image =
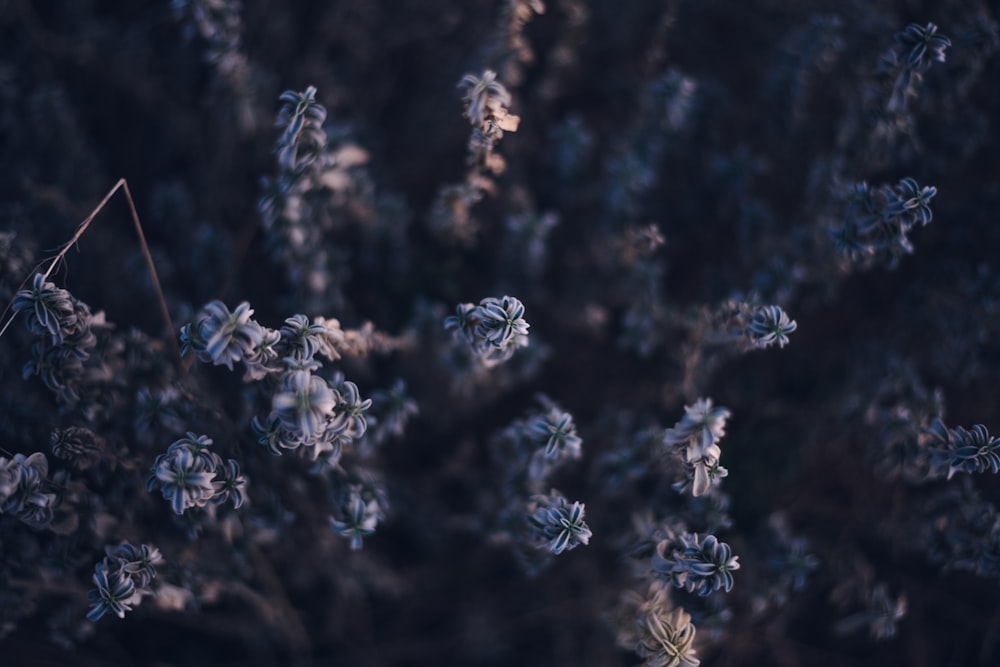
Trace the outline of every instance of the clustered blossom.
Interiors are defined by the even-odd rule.
[[[893,85],[888,107],[889,112],[901,112],[905,110],[909,98],[916,96],[918,87],[924,75],[930,68],[934,62],[945,62],[945,50],[951,46],[951,40],[938,32],[938,26],[933,23],[929,23],[924,26],[910,24],[902,31],[895,36],[896,46],[882,57],[882,66],[894,75]]]
[[[31,288],[19,291],[10,306],[14,312],[24,311],[27,329],[37,335],[47,335],[52,346],[60,346],[69,341],[74,341],[87,334],[87,317],[79,311],[80,304],[67,290],[56,287],[53,283],[46,280],[44,274],[34,274]]]
[[[471,215],[472,208],[488,193],[493,193],[497,187],[491,177],[504,172],[507,162],[493,150],[506,131],[516,132],[520,120],[518,116],[509,113],[508,108],[511,102],[511,96],[492,70],[486,70],[481,77],[471,74],[464,75],[458,86],[463,90],[464,114],[473,127],[468,146],[468,161],[470,168],[461,182],[445,185],[437,193],[430,216],[431,224],[439,230],[447,232],[464,241],[471,241],[475,234],[476,228]]]
[[[329,235],[333,226],[344,220],[367,218],[374,215],[375,204],[369,179],[361,167],[369,160],[367,151],[349,140],[345,133],[324,125],[328,113],[317,99],[317,89],[311,85],[301,92],[286,91],[279,97],[282,104],[276,124],[282,131],[276,142],[277,174],[262,179],[262,194],[257,204],[268,250],[284,265],[290,283],[300,294],[310,308],[319,308],[344,301],[341,285],[347,276],[345,255],[331,247]]]
[[[938,33],[938,26],[933,23],[929,23],[925,26],[911,23],[902,31],[895,36],[898,54],[911,68],[919,70],[929,68],[932,61],[945,62],[945,49],[951,46],[951,40],[947,37]]]
[[[317,317],[311,323],[305,315],[298,314],[288,318],[279,330],[264,327],[251,317],[254,312],[247,302],[241,302],[232,313],[225,304],[218,300],[208,303],[196,316],[194,322],[186,324],[181,328],[180,335],[182,354],[192,349],[200,361],[225,366],[232,371],[234,363],[241,362],[246,366],[245,380],[260,380],[267,376],[290,370],[311,370],[317,356],[332,360],[340,359],[341,353],[363,353],[356,338],[366,332],[344,332],[337,320]]]
[[[913,178],[904,178],[895,185],[870,186],[867,182],[857,182],[847,196],[847,209],[842,225],[835,226],[831,233],[838,250],[851,262],[866,265],[880,257],[885,257],[890,267],[896,266],[901,257],[913,253],[913,246],[907,234],[917,225],[926,226],[934,219],[929,203],[938,191],[932,186],[920,186]]]
[[[110,569],[106,559],[105,561],[96,565],[93,580],[95,588],[88,593],[88,598],[91,608],[88,612],[87,619],[94,623],[110,611],[120,618],[124,618],[126,612],[131,611],[138,597],[134,581],[123,569]]]
[[[549,486],[549,476],[567,462],[580,459],[582,439],[577,433],[572,416],[543,394],[536,398],[544,409],[521,420],[516,420],[495,435],[491,444],[492,454],[501,471],[504,508],[501,512],[500,521],[504,528],[497,536],[514,542],[514,552],[528,572],[538,572],[551,561],[551,556],[588,543],[592,534],[584,519],[585,505],[579,502],[569,503],[559,491]]]
[[[52,520],[57,498],[56,494],[44,490],[48,480],[48,462],[44,454],[37,452],[26,457],[22,454],[16,454],[11,458],[0,457],[0,515],[7,514],[15,517],[34,528],[42,528],[48,525]]]
[[[311,473],[328,474],[335,488],[334,499],[337,515],[329,518],[331,530],[350,539],[352,549],[360,549],[364,537],[373,533],[389,506],[379,483],[373,480],[359,481],[340,466],[344,452],[364,450],[363,439],[369,428],[367,412],[374,402],[362,396],[358,386],[338,371],[324,375],[322,359],[336,361],[343,354],[358,356],[374,349],[390,349],[394,343],[368,326],[358,331],[343,331],[337,320],[316,317],[312,321],[300,313],[286,319],[278,331],[263,327],[250,318],[252,312],[245,302],[233,314],[220,302],[211,302],[181,334],[186,349],[193,349],[201,360],[227,366],[242,360],[246,367],[245,381],[263,382],[271,389],[269,410],[252,418],[251,428],[259,443],[275,456],[293,450],[312,462]],[[190,434],[158,458],[149,486],[161,485],[165,498],[171,500],[175,512],[180,513],[189,507],[204,507],[232,499],[238,507],[243,498],[245,482],[234,459],[225,464],[207,448],[207,443]],[[399,382],[393,390],[379,399],[389,409],[381,416],[387,421],[381,439],[402,431],[402,423],[416,411],[416,404],[405,395]]]
[[[680,453],[683,463],[693,475],[692,488],[692,495],[696,497],[706,494],[713,483],[729,473],[719,465],[721,450],[717,443],[724,436],[726,421],[730,415],[729,410],[723,407],[713,407],[711,399],[697,399],[693,405],[686,406],[684,416],[674,427],[666,430],[663,438],[664,444]]]
[[[208,436],[187,433],[187,436],[172,443],[164,454],[157,457],[151,470],[153,474],[147,482],[147,490],[152,491],[159,486],[163,498],[169,501],[174,512],[179,515],[191,508],[203,508],[211,504],[218,505],[230,500],[235,508],[241,507],[245,500],[246,478],[241,474],[238,462],[232,459],[224,462],[221,457],[209,449],[213,442]]]
[[[694,644],[696,629],[692,623],[690,614],[682,608],[673,606],[668,590],[659,582],[654,580],[645,596],[632,592],[626,594],[623,601],[624,615],[617,639],[620,646],[633,651],[643,660],[642,667],[696,667],[700,665]]]
[[[790,342],[790,334],[797,330],[797,325],[779,305],[762,304],[756,292],[749,295],[736,293],[714,307],[704,306],[695,310],[690,325],[703,344],[734,344],[743,352],[768,348],[775,344],[782,348]]]
[[[652,570],[677,588],[682,588],[689,592],[704,596],[721,589],[730,592],[734,582],[732,573],[740,567],[738,556],[734,556],[729,545],[720,541],[713,535],[700,536],[696,533],[681,533],[672,535],[658,543],[652,559]]]
[[[445,319],[444,326],[466,342],[477,357],[485,366],[490,367],[509,360],[516,349],[527,345],[529,324],[523,317],[525,309],[523,303],[515,297],[505,296],[500,298],[488,297],[481,300],[478,306],[468,303],[457,305],[455,314]]]
[[[351,485],[342,503],[341,509],[342,519],[330,517],[329,522],[333,531],[339,535],[349,538],[351,550],[360,550],[363,545],[363,538],[374,533],[379,521],[384,518],[384,512],[377,497],[364,493],[364,489],[359,485]]]
[[[474,333],[476,339],[480,340],[490,347],[497,349],[505,349],[518,337],[527,336],[529,325],[523,318],[524,306],[519,300],[513,297],[505,296],[500,299],[489,297],[482,300],[476,313],[478,320]]]
[[[637,653],[646,660],[648,666],[678,667],[684,666],[697,667],[701,661],[696,657],[694,647],[695,627],[691,622],[690,614],[681,608],[676,608],[664,615],[653,613],[646,614],[644,620],[648,634],[637,648]]]
[[[233,368],[233,363],[242,361],[246,367],[245,380],[252,381],[273,378],[275,388],[268,414],[252,418],[252,426],[259,442],[277,456],[285,450],[303,450],[312,461],[322,459],[331,467],[336,466],[343,446],[362,437],[368,428],[364,413],[371,405],[371,399],[362,399],[357,386],[339,375],[331,382],[317,373],[322,366],[320,359],[337,360],[343,352],[352,354],[365,352],[359,333],[343,331],[336,320],[317,318],[311,321],[301,313],[288,318],[279,330],[268,329],[250,318],[253,312],[245,301],[232,313],[220,301],[212,301],[198,315],[194,323],[186,325],[181,330],[182,350],[193,349],[200,360]]]
[[[495,136],[498,140],[502,135],[502,131],[516,131],[520,118],[509,113],[508,108],[512,101],[510,93],[497,78],[496,72],[486,69],[480,78],[470,73],[464,76],[459,85],[464,91],[465,115],[473,127],[479,129],[487,139]]]
[[[572,415],[553,405],[546,413],[535,418],[528,427],[529,434],[537,441],[543,444],[542,455],[548,459],[557,459],[561,458],[576,459],[580,457],[580,450],[582,439],[577,435]]]
[[[272,340],[263,327],[251,318],[253,311],[247,302],[240,303],[232,313],[223,302],[215,300],[207,304],[199,314],[195,323],[183,325],[180,333],[182,354],[192,349],[200,361],[226,366],[231,371],[235,362],[252,360],[261,355],[259,350]]]
[[[34,274],[31,288],[18,291],[10,306],[14,313],[24,312],[26,328],[40,338],[32,347],[32,359],[24,366],[23,376],[38,374],[48,388],[66,405],[75,405],[81,398],[81,385],[85,372],[84,365],[98,344],[94,330],[106,325],[102,313],[92,314],[88,306],[71,295],[67,290],[57,287],[42,274]]]
[[[364,413],[371,405],[371,399],[361,399],[357,385],[338,376],[333,384],[313,372],[318,366],[318,362],[311,362],[305,368],[287,371],[280,376],[282,382],[273,396],[270,414],[264,419],[255,416],[252,427],[260,443],[268,447],[272,454],[279,455],[285,450],[296,450],[304,446],[307,457],[314,461],[321,458],[331,467],[336,466],[343,446],[361,438],[368,428]]]
[[[571,504],[560,494],[554,490],[548,494],[532,496],[526,517],[530,530],[530,537],[537,547],[546,549],[556,555],[580,545],[587,545],[592,534],[584,519],[585,509],[583,503],[575,502]]]
[[[537,395],[537,399],[544,411],[535,413],[522,420],[516,420],[498,433],[494,440],[494,455],[503,469],[506,487],[505,492],[512,496],[521,498],[540,493],[547,487],[549,475],[569,461],[578,460],[582,454],[582,439],[577,433],[572,415],[561,408],[545,395]]]
[[[284,129],[276,144],[279,166],[290,172],[297,172],[316,159],[317,155],[325,148],[327,140],[323,127],[327,114],[326,110],[316,99],[317,88],[309,85],[304,92],[285,91],[278,99],[283,103],[277,118],[276,126]]]
[[[333,418],[333,411],[338,403],[336,393],[323,378],[312,374],[309,370],[291,370],[282,375],[282,384],[272,399],[272,413],[283,430],[298,435],[294,442],[312,442],[325,433],[328,421]]]
[[[88,597],[91,608],[87,614],[87,619],[94,623],[110,612],[121,618],[136,605],[140,602],[143,596],[152,594],[151,585],[156,576],[156,566],[164,561],[158,549],[144,544],[136,547],[126,542],[114,547],[106,547],[107,556],[95,566],[93,581],[95,588],[89,592]]]
[[[345,334],[340,328],[325,320],[318,318],[311,323],[305,315],[298,314],[286,319],[279,332],[284,354],[292,358],[305,360],[312,359],[318,355],[333,361],[341,357],[339,350],[345,345]]]
[[[797,323],[789,318],[787,314],[778,306],[774,305],[759,307],[747,329],[748,336],[755,346],[765,349],[776,342],[781,349],[789,342],[788,336],[797,329]]]
[[[978,424],[967,430],[961,426],[949,430],[938,418],[931,425],[930,432],[938,444],[932,451],[932,464],[940,468],[947,467],[947,478],[951,479],[956,472],[971,473],[991,472],[995,474],[1000,472],[1000,438],[992,437],[984,425]]]

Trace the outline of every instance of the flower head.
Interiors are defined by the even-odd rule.
[[[471,74],[464,75],[459,85],[464,91],[463,100],[466,104],[465,114],[473,126],[481,126],[485,124],[489,117],[502,112],[506,116],[506,108],[511,104],[511,95],[503,85],[497,80],[495,71],[485,70],[481,78]]]
[[[592,534],[584,519],[585,509],[583,503],[575,502],[571,505],[558,492],[554,491],[547,495],[532,496],[531,512],[526,516],[533,539],[540,548],[548,549],[552,554],[556,555],[580,545],[587,545]]]
[[[96,565],[93,580],[96,589],[88,592],[88,597],[91,607],[87,614],[88,621],[95,622],[109,612],[113,613],[120,618],[124,618],[126,612],[131,610],[135,601],[136,593],[135,585],[132,579],[124,569],[119,567],[110,567],[107,560]]]
[[[350,487],[342,507],[343,521],[332,517],[329,520],[331,528],[338,534],[349,538],[351,550],[361,549],[363,538],[374,533],[381,516],[381,512],[377,498],[364,499],[361,486],[354,485]]]
[[[932,61],[945,62],[945,51],[951,44],[951,40],[947,37],[938,33],[938,26],[933,23],[928,23],[925,27],[917,24],[910,24],[902,31],[895,36],[900,59],[904,61],[908,67],[917,70],[925,70],[930,67]]]
[[[182,353],[192,348],[200,360],[226,366],[231,371],[234,363],[257,356],[255,349],[265,341],[265,331],[257,322],[251,319],[253,311],[247,302],[243,302],[232,312],[220,301],[216,300],[207,304],[199,314],[194,325],[185,325],[181,331]]]
[[[798,324],[789,318],[779,306],[771,305],[758,308],[747,330],[747,334],[755,346],[765,348],[775,343],[782,347],[789,342],[788,335],[796,330]]]
[[[174,512],[179,515],[191,507],[204,507],[212,500],[216,492],[213,484],[221,458],[206,448],[213,443],[209,438],[188,433],[186,437],[176,441],[169,446],[166,453],[158,456],[151,469],[153,474],[147,482],[147,487],[151,492],[156,486],[160,487],[163,498],[169,501]]]
[[[283,375],[281,388],[272,398],[272,409],[282,428],[298,437],[301,442],[310,442],[319,437],[326,429],[328,421],[333,417],[333,412],[338,404],[338,395],[324,379],[305,370],[291,370]]]

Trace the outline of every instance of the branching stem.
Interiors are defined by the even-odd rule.
[[[44,275],[46,280],[63,259],[66,253],[73,247],[86,231],[97,215],[106,205],[118,190],[122,189],[128,203],[131,215],[140,244],[153,284],[167,331],[167,336],[171,342],[179,367],[183,367],[178,341],[149,248],[147,244],[138,214],[126,180],[122,177],[111,189],[87,217],[80,223],[71,239],[64,244],[56,256],[52,258]],[[0,330],[1,337],[13,321],[13,315],[6,317],[11,305],[9,303],[1,316],[7,318]],[[32,279],[29,275],[22,283],[22,287]]]

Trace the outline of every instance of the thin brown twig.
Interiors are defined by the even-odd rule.
[[[48,278],[56,267],[63,261],[66,254],[79,240],[99,213],[120,188],[124,192],[139,241],[152,281],[167,330],[167,336],[170,340],[176,356],[178,368],[184,368],[178,340],[174,334],[174,328],[163,293],[153,259],[151,255],[133,199],[125,179],[121,178],[111,189],[91,212],[78,226],[70,240],[66,242],[53,259],[40,261],[38,268],[48,260],[50,265],[43,275],[44,280]],[[13,313],[8,318],[9,303],[0,316],[7,318],[0,330],[0,337],[4,334],[14,319]],[[31,277],[29,276],[21,283],[21,287],[27,284]]]

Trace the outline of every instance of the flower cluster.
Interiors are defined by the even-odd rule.
[[[371,405],[371,399],[362,399],[356,385],[339,375],[332,382],[317,374],[322,365],[318,358],[339,359],[342,352],[356,352],[357,345],[348,332],[341,331],[338,321],[317,318],[311,322],[302,314],[288,318],[280,330],[267,329],[251,318],[253,312],[245,301],[232,314],[221,302],[213,301],[202,310],[194,323],[185,325],[181,330],[182,350],[193,349],[200,360],[232,368],[234,362],[242,361],[246,367],[245,380],[260,380],[269,378],[274,388],[269,413],[263,417],[254,417],[252,426],[259,441],[276,455],[303,447],[313,461],[322,457],[335,466],[343,445],[361,437],[368,428],[363,414]]]
[[[951,40],[938,32],[938,26],[933,23],[928,23],[924,26],[910,24],[895,36],[896,46],[883,56],[883,67],[894,74],[892,93],[888,106],[889,111],[901,111],[905,109],[908,99],[916,95],[916,89],[925,73],[929,70],[933,62],[945,62],[945,50],[951,46]]]
[[[247,302],[241,302],[233,312],[223,302],[215,300],[205,305],[195,318],[194,322],[183,325],[180,334],[183,354],[192,349],[200,361],[226,366],[231,371],[235,362],[243,362],[248,368],[247,380],[259,379],[282,368],[278,358],[286,355],[296,360],[307,360],[320,353],[330,358],[338,358],[331,340],[342,338],[342,333],[318,321],[311,325],[304,316],[298,315],[286,321],[286,325],[279,331],[268,329],[252,319],[253,310]],[[277,343],[285,340],[285,348],[277,349]]]
[[[524,305],[516,297],[504,296],[500,298],[491,297],[483,298],[478,306],[470,303],[459,304],[456,308],[455,314],[446,318],[444,322],[445,329],[451,331],[456,338],[464,340],[480,362],[488,368],[504,362],[512,357],[516,349],[527,346],[529,324],[524,318]]]
[[[562,495],[554,490],[546,495],[534,495],[529,503],[526,517],[530,530],[530,539],[539,548],[545,548],[555,556],[563,552],[588,543],[592,533],[584,520],[585,509],[583,503],[575,502],[570,505]]]
[[[80,401],[85,375],[85,364],[97,345],[97,337],[92,329],[104,326],[103,314],[93,315],[87,305],[73,297],[67,290],[57,287],[42,274],[35,274],[31,288],[19,291],[10,306],[14,313],[24,312],[27,329],[40,338],[32,347],[32,359],[24,366],[24,375],[39,374],[46,385],[65,404],[71,406]]]
[[[368,326],[361,330],[341,330],[338,320],[293,315],[277,331],[262,326],[249,317],[253,312],[245,302],[232,313],[220,302],[212,302],[199,313],[194,322],[181,329],[184,349],[193,349],[200,360],[230,367],[237,361],[246,365],[245,380],[259,383],[270,400],[268,410],[252,418],[251,429],[258,442],[274,455],[293,450],[314,463],[310,470],[315,474],[333,473],[328,477],[338,515],[328,520],[335,533],[349,538],[352,550],[361,548],[362,538],[371,534],[386,514],[387,502],[381,484],[359,469],[347,473],[341,465],[343,456],[350,451],[363,459],[391,435],[401,433],[406,420],[418,410],[415,403],[405,395],[405,387],[400,381],[388,392],[377,393],[382,424],[368,443],[364,437],[369,429],[368,412],[374,400],[362,397],[358,386],[338,371],[326,374],[322,360],[335,361],[343,355],[362,356],[370,350],[392,349],[397,343]],[[211,490],[218,479],[230,480],[239,475],[238,467],[225,473],[217,466],[188,453],[171,456],[169,450],[157,478],[173,484],[168,492],[176,507],[201,506],[219,501]],[[178,489],[177,480],[186,481],[187,489]],[[215,483],[211,476],[212,470],[220,471]]]
[[[559,459],[579,459],[582,440],[576,433],[576,429],[571,415],[552,404],[544,415],[540,415],[532,421],[528,427],[529,435],[543,446],[541,452],[543,457],[550,460]]]
[[[241,474],[239,463],[233,459],[224,462],[222,458],[209,448],[213,441],[206,436],[188,433],[187,436],[172,443],[164,454],[158,455],[152,467],[152,474],[147,483],[147,488],[150,492],[159,487],[164,499],[170,502],[172,510],[179,515],[191,508],[204,508],[210,504],[219,505],[230,500],[236,509],[242,506],[246,498],[247,479]]]
[[[48,476],[48,462],[44,454],[37,452],[27,456],[16,454],[11,458],[0,457],[0,514],[7,514],[15,517],[34,528],[43,528],[52,521],[58,495],[47,490]]]
[[[329,248],[328,233],[344,226],[346,220],[369,221],[375,215],[371,185],[361,167],[368,161],[368,153],[345,136],[346,132],[325,126],[327,111],[316,98],[317,89],[310,85],[304,92],[286,91],[279,98],[282,103],[276,125],[283,130],[275,143],[278,171],[277,175],[263,179],[258,209],[269,249],[284,265],[290,282],[301,294],[307,306],[318,310],[342,305],[341,283],[346,278],[345,257]]]
[[[334,409],[338,404],[338,396],[324,378],[312,374],[313,367],[286,371],[282,376],[282,382],[272,400],[272,419],[283,433],[277,442],[283,447],[293,449],[303,444],[314,444],[329,432],[333,437],[340,429],[327,427],[333,420]]]
[[[904,178],[894,186],[884,185],[874,188],[866,182],[857,183],[848,197],[848,207],[842,226],[835,227],[831,233],[837,248],[850,262],[866,266],[883,257],[890,267],[895,266],[903,255],[913,254],[913,246],[907,235],[917,224],[924,226],[931,222],[933,217],[929,202],[936,195],[936,188],[929,186],[920,187],[913,178]]]
[[[361,484],[350,484],[341,499],[340,510],[342,518],[330,517],[329,522],[331,528],[336,534],[349,538],[351,550],[358,550],[362,548],[363,538],[374,533],[378,523],[386,517],[386,500],[372,489]]]
[[[492,441],[493,455],[501,473],[505,506],[502,521],[506,521],[505,532],[517,542],[517,546],[526,545],[530,551],[543,550],[555,555],[589,541],[591,531],[584,521],[584,503],[567,503],[560,492],[549,487],[549,478],[567,462],[581,458],[582,438],[577,434],[573,417],[543,394],[536,398],[544,410],[521,420],[516,420],[498,433]],[[537,554],[514,551],[530,573],[548,563]]]
[[[250,369],[266,368],[265,364],[277,355],[272,350],[277,338],[272,331],[268,331],[251,318],[253,311],[247,302],[241,302],[233,312],[223,302],[215,300],[205,305],[194,323],[185,324],[180,330],[181,350],[183,355],[192,349],[200,361],[223,365],[232,371],[234,362],[245,362]]]
[[[758,308],[747,329],[747,335],[754,345],[761,348],[766,348],[776,343],[783,348],[789,341],[788,336],[797,329],[797,323],[789,317],[779,306],[771,305]]]
[[[511,96],[492,70],[486,70],[480,78],[470,73],[464,76],[458,86],[463,89],[464,114],[474,129],[470,145],[474,155],[481,155],[484,160],[489,156],[494,145],[503,135],[504,131],[516,131],[520,120],[518,116],[509,113],[508,108],[511,103]],[[491,167],[487,161],[486,166]]]
[[[87,619],[94,623],[110,612],[121,618],[141,601],[142,597],[152,594],[151,585],[156,576],[156,566],[162,563],[163,559],[158,549],[144,544],[137,547],[125,542],[117,546],[106,548],[106,557],[96,565],[93,580],[95,588],[89,592],[88,596],[91,607],[87,614]]]
[[[929,431],[938,445],[931,450],[931,463],[942,470],[947,468],[947,478],[951,479],[956,472],[971,473],[991,472],[995,474],[1000,472],[1000,438],[992,437],[984,425],[978,424],[967,430],[960,426],[953,429],[947,428],[939,418],[931,424]]]
[[[367,430],[367,421],[363,413],[372,405],[371,399],[362,399],[357,386],[340,375],[336,376],[333,383],[314,373],[319,367],[318,362],[312,361],[300,367],[291,367],[280,376],[280,382],[272,398],[270,413],[264,418],[254,417],[252,427],[260,443],[276,456],[284,450],[300,450],[312,461],[322,460],[327,467],[335,467],[339,461],[343,448],[364,435]]]
[[[276,126],[283,130],[276,145],[279,167],[292,173],[298,172],[314,161],[326,145],[327,136],[322,127],[327,115],[326,109],[316,101],[317,88],[310,86],[303,92],[286,91],[278,98],[283,104],[277,117]]]
[[[577,433],[573,417],[545,395],[537,395],[536,399],[544,410],[533,414],[522,420],[516,420],[498,433],[493,442],[494,457],[502,469],[505,483],[505,494],[522,499],[529,495],[541,493],[546,489],[550,476],[567,462],[579,460],[582,454],[582,439]]]
[[[915,70],[925,70],[930,67],[932,62],[945,62],[945,49],[951,46],[951,40],[947,37],[938,33],[938,27],[932,23],[928,23],[925,27],[917,24],[910,24],[902,31],[895,36],[897,47],[896,52],[900,59],[905,61],[907,66]]]
[[[464,114],[473,128],[468,145],[468,157],[469,169],[461,182],[446,185],[439,189],[430,214],[431,224],[439,231],[446,232],[465,242],[471,241],[476,234],[476,227],[471,216],[471,209],[488,193],[493,193],[496,187],[492,177],[501,173],[506,169],[506,161],[494,149],[505,131],[516,132],[520,118],[508,112],[508,107],[511,103],[511,95],[492,70],[486,70],[481,77],[470,74],[464,75],[458,86],[463,90]]]
[[[673,606],[668,588],[658,581],[654,581],[645,595],[629,591],[623,598],[619,633],[616,641],[624,648],[633,651],[643,660],[642,667],[697,667],[701,664],[696,654],[695,643],[696,628],[691,621],[691,615],[682,608]]]
[[[696,497],[706,494],[711,486],[728,474],[727,470],[718,464],[722,449],[717,444],[724,435],[726,422],[730,415],[729,410],[723,407],[713,407],[711,399],[698,399],[694,404],[685,407],[685,413],[681,420],[672,428],[666,430],[663,437],[663,443],[674,451],[678,451],[691,479],[691,493]]]
[[[34,274],[31,288],[19,291],[10,306],[15,313],[25,311],[25,325],[34,334],[48,337],[53,347],[67,345],[73,348],[92,347],[92,337],[87,326],[89,317],[89,309],[83,310],[80,303],[67,291],[46,280],[44,274]]]
[[[685,350],[691,378],[686,384],[691,393],[695,393],[697,376],[708,372],[719,362],[736,354],[765,349],[775,344],[782,348],[790,342],[790,334],[797,330],[797,325],[780,306],[761,303],[759,295],[752,293],[745,295],[737,292],[714,307],[704,305],[691,311],[690,315],[682,321],[688,328],[691,340]]]
[[[739,568],[738,556],[734,556],[729,545],[720,541],[713,535],[700,536],[696,533],[681,533],[672,535],[658,543],[652,559],[652,567],[654,572],[677,588],[682,588],[689,592],[704,596],[721,589],[729,592],[734,584],[733,572]]]

